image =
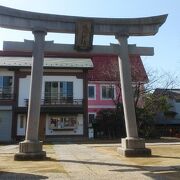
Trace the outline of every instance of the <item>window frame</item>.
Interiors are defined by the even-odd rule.
[[[96,85],[94,84],[88,84],[88,100],[96,100]],[[94,97],[89,97],[89,88],[90,86],[94,87]]]
[[[49,92],[46,92],[46,84],[49,83],[51,83],[51,85],[52,86],[52,82],[53,83],[57,83],[57,95],[55,99],[54,97],[54,100],[66,98],[70,97],[69,95],[68,97],[68,92],[66,92],[66,96],[62,96],[65,94],[61,94],[62,92],[61,93],[62,88],[61,87],[61,83],[65,83],[63,82],[68,83],[72,83],[72,97],[71,97],[73,100],[74,96],[74,82],[72,81],[45,81],[44,84],[44,96],[45,100],[46,98],[47,97],[51,100],[53,100],[53,97],[51,91],[52,91],[52,87],[51,87],[49,88],[51,88],[49,94],[52,95],[48,97],[48,96],[45,96],[47,95],[45,94]]]
[[[101,84],[100,87],[100,99],[103,100],[109,100],[116,99],[116,91],[114,83],[113,85],[105,84]],[[102,92],[102,88],[105,87],[103,86],[108,87],[112,86],[114,91],[113,90],[114,96],[113,98],[105,98],[101,95],[104,94]]]
[[[0,85],[0,96],[2,96],[2,99],[8,99],[10,98],[11,100],[12,96],[14,83],[13,85],[13,76],[11,75],[0,75],[0,80],[1,78]],[[9,78],[9,86],[4,86],[5,78]]]

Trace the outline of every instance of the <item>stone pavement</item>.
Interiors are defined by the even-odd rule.
[[[52,161],[63,167],[63,171],[54,171],[43,169],[46,171],[37,171],[33,170],[24,172],[24,169],[19,169],[17,173],[12,169],[5,170],[4,172],[2,163],[6,164],[6,162],[1,162],[0,171],[0,179],[18,179],[16,180],[23,179],[33,179],[31,180],[47,179],[78,180],[122,180],[135,180],[158,179],[162,180],[171,179],[178,180],[180,176],[180,167],[178,164],[180,161],[180,157],[176,154],[172,155],[175,157],[164,157],[168,162],[174,158],[175,162],[172,166],[168,165],[162,166],[157,163],[163,158],[156,156],[148,159],[140,158],[128,159],[121,156],[117,154],[116,149],[119,144],[74,144],[68,143],[66,144],[60,144],[48,145],[52,150],[47,149],[47,154],[50,159],[43,162],[48,164],[50,169]],[[17,145],[11,145],[7,146],[0,146],[0,155],[4,156],[8,153],[13,154],[17,149]],[[180,149],[180,142],[175,144],[169,144],[169,148],[175,146],[177,153]],[[148,165],[146,161],[150,161],[153,160],[153,165]],[[158,144],[151,144],[154,149],[156,145],[158,149]],[[141,163],[132,163],[137,161],[135,160],[142,161]],[[41,168],[41,164],[37,165],[38,170]],[[29,162],[32,168],[34,162]],[[166,147],[162,143],[160,146]],[[13,164],[17,162],[12,161]],[[34,163],[40,163],[39,161]],[[18,164],[14,165],[18,167]],[[27,166],[27,162],[25,162]]]
[[[59,157],[60,161],[60,162],[64,167],[67,172],[67,178],[77,180],[75,179],[90,180],[110,180],[129,179],[129,180],[133,178],[136,179],[151,179],[143,175],[144,171],[135,167],[126,165],[121,163],[120,159],[116,159],[112,156],[98,151],[90,146],[74,144],[74,145],[69,144],[64,145],[55,145],[54,148],[58,157]]]

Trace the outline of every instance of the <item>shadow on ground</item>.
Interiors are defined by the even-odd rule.
[[[16,180],[14,179],[20,180],[18,179],[33,180],[48,179],[48,177],[46,176],[31,174],[24,173],[20,173],[10,172],[0,171],[0,179],[5,180]]]
[[[45,144],[50,144],[48,143],[57,144],[59,145],[60,144],[64,145],[65,144],[69,145],[68,144],[72,145],[73,144],[119,144],[121,143],[121,139],[87,139],[81,140],[77,139],[79,140],[73,139],[60,139],[56,140],[51,140],[52,142],[48,141],[42,142]]]
[[[141,171],[144,175],[152,178],[153,179],[168,179],[179,180],[180,174],[180,166],[153,166],[133,165],[118,163],[107,163],[91,161],[80,161],[70,160],[60,159],[62,160],[49,159],[49,160],[62,162],[69,163],[76,163],[90,165],[98,165],[102,167],[104,166],[108,166],[110,167],[109,171],[113,172],[134,172]]]
[[[121,142],[121,138],[115,138],[111,139],[103,138],[90,139],[84,138],[76,138],[78,139],[74,138],[75,139],[69,138],[56,138],[58,139],[54,138],[49,138],[48,140],[47,138],[45,142],[44,140],[44,144],[120,144]],[[146,143],[176,143],[180,142],[180,138],[172,137],[162,137],[158,139],[146,139]]]
[[[169,158],[174,159],[180,159],[180,157],[174,157],[170,156],[158,155],[153,155],[150,157],[148,158],[164,158],[171,159]]]

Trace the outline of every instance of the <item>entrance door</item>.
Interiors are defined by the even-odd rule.
[[[26,126],[26,115],[22,114],[20,114],[18,115],[17,126],[17,135],[20,136],[25,136]]]
[[[45,85],[45,103],[49,103],[51,104],[56,103],[54,104],[58,103],[58,82],[46,82]]]

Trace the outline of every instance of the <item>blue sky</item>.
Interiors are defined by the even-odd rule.
[[[146,69],[151,69],[151,68],[155,70],[169,72],[173,75],[180,75],[179,71],[180,67],[180,1],[178,0],[120,0],[52,0],[0,0],[0,5],[6,6],[18,9],[39,12],[54,14],[79,16],[100,17],[124,18],[129,17],[135,18],[136,17],[142,17],[159,15],[164,14],[168,14],[167,20],[160,30],[157,35],[153,36],[145,37],[129,37],[129,43],[136,44],[139,46],[155,47],[155,55],[151,57],[143,57],[143,62],[145,65]],[[3,40],[23,41],[23,39],[33,39],[32,32],[27,32],[3,29],[1,27],[0,32],[0,49],[2,49],[2,44]],[[53,40],[58,43],[74,43],[73,35],[58,34],[48,33],[45,40]],[[101,36],[100,38],[99,36],[94,38],[94,44],[101,44],[118,43],[114,37]]]

